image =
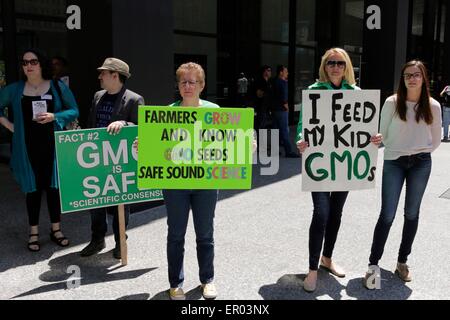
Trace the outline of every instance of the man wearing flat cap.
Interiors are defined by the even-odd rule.
[[[137,125],[138,115],[138,105],[144,105],[144,101],[143,97],[132,91],[127,89],[125,85],[127,79],[131,76],[128,65],[122,60],[115,58],[107,58],[104,62],[102,66],[98,68],[100,84],[102,90],[95,93],[88,119],[88,128],[100,128],[107,127],[107,131],[111,134],[118,134],[124,126],[133,125]],[[113,256],[117,259],[121,259],[118,215],[118,206],[104,208],[90,209],[92,237],[88,246],[81,251],[81,256],[90,256],[99,252],[105,248],[105,235],[107,231],[107,214],[113,214],[113,228],[116,245],[113,251]],[[128,225],[130,210],[129,206],[125,205],[125,225]]]

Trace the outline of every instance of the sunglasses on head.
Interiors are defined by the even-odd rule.
[[[33,66],[35,66],[39,64],[39,60],[37,59],[25,60],[25,59],[21,61],[22,66],[27,66],[29,64]]]
[[[345,67],[346,63],[345,61],[340,61],[328,60],[326,64],[327,66],[331,66],[332,67],[337,66],[343,68],[341,67]]]

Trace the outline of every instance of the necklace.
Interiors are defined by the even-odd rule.
[[[36,85],[32,84],[29,82],[28,83],[28,84],[31,88],[32,89],[35,91],[37,91],[41,86],[43,82],[40,83]]]

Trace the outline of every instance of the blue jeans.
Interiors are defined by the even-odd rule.
[[[290,154],[293,152],[290,141],[289,136],[289,129],[288,120],[289,112],[287,111],[275,111],[274,114],[277,128],[280,130],[280,138],[284,148],[285,152],[286,155]]]
[[[348,193],[349,192],[312,192],[312,196],[314,208],[312,220],[309,231],[309,266],[310,270],[317,270],[318,268],[322,244],[324,243],[323,257],[324,256],[331,259],[340,226],[342,213]]]
[[[110,207],[98,208],[90,210],[91,218],[91,222],[92,240],[97,241],[103,240],[106,234],[108,225],[107,214],[113,215],[113,226],[114,238],[117,244],[120,243],[119,221],[118,218],[118,206],[112,206]],[[129,205],[125,205],[125,227],[127,227],[129,221],[130,209]]]
[[[411,252],[412,245],[417,231],[418,225],[420,206],[427,184],[431,172],[432,162],[430,153],[421,153],[416,155],[406,156],[402,156],[395,160],[384,160],[382,183],[382,203],[380,215],[375,228],[369,261],[371,265],[377,265],[382,256],[391,226],[394,220],[404,182],[406,181],[406,191],[404,213],[404,222],[401,243],[398,256],[398,262],[402,263],[406,263],[408,256]]]
[[[448,138],[449,129],[450,121],[450,106],[448,107],[443,106],[442,108],[443,112],[443,124],[444,134],[443,132],[444,138]]]
[[[168,269],[170,288],[182,287],[184,280],[184,267],[183,269],[185,235],[187,227],[190,209],[192,208],[194,227],[196,235],[197,251],[197,258],[199,266],[199,277],[202,284],[212,282],[214,278],[214,239],[213,237],[214,227],[213,223],[218,195],[218,190],[163,190],[164,199],[167,210],[167,222],[168,226],[167,247]]]

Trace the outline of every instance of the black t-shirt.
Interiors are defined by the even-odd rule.
[[[96,128],[101,128],[106,127],[111,123],[111,119],[113,112],[115,103],[119,93],[110,95],[112,94],[105,93],[100,103],[97,108],[96,119]]]

